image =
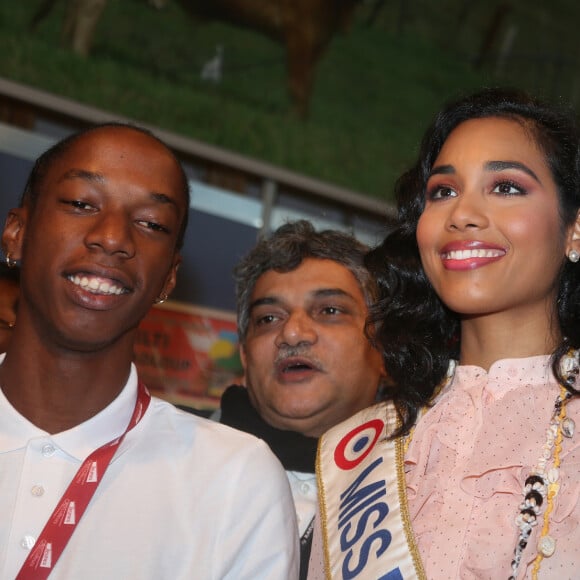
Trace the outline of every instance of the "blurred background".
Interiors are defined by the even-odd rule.
[[[418,138],[434,111],[446,100],[465,89],[482,85],[509,84],[524,87],[552,98],[562,98],[576,105],[580,96],[578,25],[580,5],[572,0],[324,0],[29,0],[22,2],[2,1],[0,11],[0,75],[26,84],[299,172],[371,196],[389,200],[393,180],[412,158]],[[313,60],[312,87],[303,87],[308,112],[300,116],[288,91],[287,46],[302,43],[295,68],[308,68]],[[270,18],[292,20],[283,31],[263,23]],[[97,15],[93,32],[86,32],[91,17],[69,16],[75,10]],[[237,3],[246,11],[255,11],[258,24],[236,14]],[[308,57],[309,50],[320,55]]]
[[[184,263],[173,299],[197,309],[212,309],[207,320],[196,310],[188,324],[204,329],[227,320],[227,341],[235,342],[234,296],[231,272],[234,264],[264,235],[288,219],[307,218],[319,226],[347,230],[371,245],[378,243],[393,224],[392,188],[395,179],[414,159],[421,135],[444,101],[481,86],[509,85],[524,88],[542,97],[576,107],[580,104],[579,41],[580,3],[569,0],[277,0],[0,0],[0,218],[17,202],[34,159],[55,140],[92,122],[122,119],[148,126],[172,147],[184,163],[191,184],[190,224],[184,247]],[[149,336],[162,336],[166,330],[153,326]],[[236,351],[235,345],[228,349],[226,360]]]

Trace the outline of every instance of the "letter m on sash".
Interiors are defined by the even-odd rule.
[[[360,487],[369,474],[384,460],[380,457],[363,470],[354,481],[340,496],[341,501],[340,506],[338,527],[339,529],[356,514],[382,497],[386,495],[386,489],[384,480],[380,480],[369,484],[363,487]]]

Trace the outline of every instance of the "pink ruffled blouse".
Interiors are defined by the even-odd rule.
[[[519,532],[515,522],[523,496],[524,481],[538,462],[559,389],[552,375],[547,355],[522,359],[498,360],[488,372],[477,366],[458,366],[453,382],[440,396],[437,402],[419,421],[405,457],[410,516],[428,579],[507,579],[511,574],[511,563]],[[567,406],[567,414],[575,420],[579,428],[573,437],[564,439],[561,455],[560,488],[550,520],[549,535],[556,539],[556,552],[541,563],[539,577],[554,579],[580,578],[580,401],[574,398]],[[523,556],[518,578],[531,577],[532,564],[537,554],[538,532],[542,525],[542,514],[539,525],[535,527]]]

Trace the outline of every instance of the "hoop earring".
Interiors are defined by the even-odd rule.
[[[571,262],[575,263],[579,261],[580,259],[580,253],[577,251],[573,249],[568,253],[568,258]]]
[[[7,253],[6,256],[5,261],[8,268],[12,269],[16,267],[17,263],[15,260],[11,259],[10,254],[11,253]]]
[[[166,301],[168,297],[167,294],[164,293],[159,296],[159,297],[155,299],[154,304],[162,304]]]

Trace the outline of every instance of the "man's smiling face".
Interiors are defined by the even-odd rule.
[[[41,313],[42,331],[63,347],[87,350],[105,346],[134,328],[159,294],[173,290],[179,257],[176,251],[176,241],[184,214],[187,210],[180,167],[167,149],[150,136],[127,127],[104,127],[82,135],[50,164],[38,187],[38,195],[33,205],[28,204],[14,211],[14,218],[6,228],[17,229],[17,257],[22,260],[22,303],[24,309],[32,308]]]

